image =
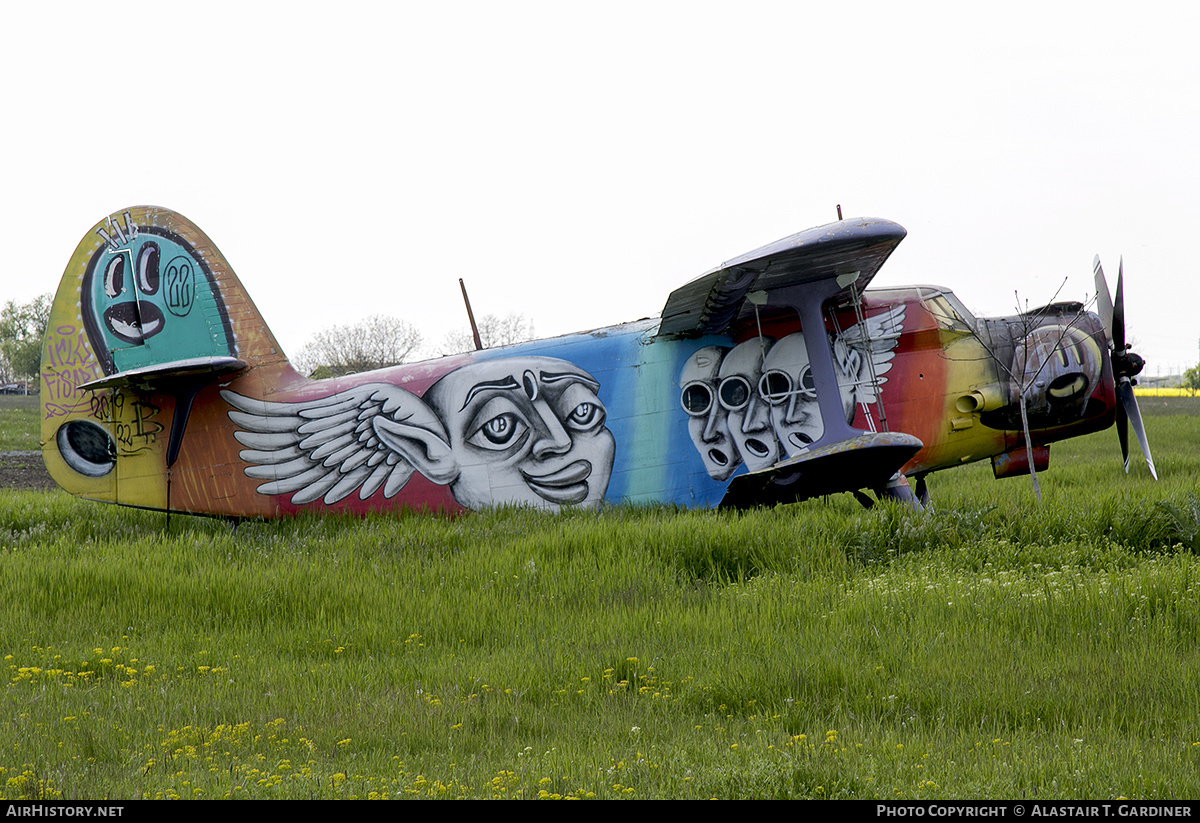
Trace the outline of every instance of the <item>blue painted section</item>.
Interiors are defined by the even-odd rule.
[[[700,348],[712,345],[731,346],[727,337],[680,340],[654,339],[658,320],[650,320],[477,353],[477,362],[496,358],[549,357],[565,360],[589,373],[599,384],[598,396],[607,413],[606,425],[615,440],[613,467],[605,498],[608,502],[663,503],[690,506],[715,506],[722,500],[728,480],[716,481],[707,474],[688,430],[689,417],[680,404],[680,377],[687,359]]]

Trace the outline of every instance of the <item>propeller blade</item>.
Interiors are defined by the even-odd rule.
[[[1112,361],[1115,386],[1120,402],[1116,410],[1115,421],[1126,474],[1129,470],[1128,428],[1131,421],[1153,479],[1158,480],[1133,387],[1132,377],[1140,372],[1145,364],[1142,358],[1126,348],[1123,285],[1123,256],[1120,261],[1115,303],[1110,297],[1098,254],[1094,259],[1093,268],[1097,294],[1097,307],[1112,349]]]
[[[1115,423],[1121,449],[1124,466],[1126,474],[1128,474],[1129,468],[1128,425],[1128,417],[1123,400],[1121,404],[1117,406]],[[1127,381],[1120,381],[1117,386],[1117,394],[1121,395],[1120,384]]]
[[[1114,348],[1119,351],[1125,349],[1126,345],[1125,332],[1123,286],[1123,257],[1119,266],[1118,280],[1112,318],[1112,324],[1113,328],[1112,337]]]
[[[1112,341],[1112,331],[1114,307],[1101,264],[1099,255],[1095,255],[1093,264],[1097,303],[1097,312],[1102,320],[1106,337]]]
[[[1158,480],[1136,398],[1130,380],[1124,379],[1118,385],[1118,393],[1120,397],[1123,411],[1133,426],[1134,432],[1137,437],[1152,477]],[[1124,428],[1119,421],[1119,436],[1121,436],[1126,469],[1128,473],[1127,436],[1124,432]]]

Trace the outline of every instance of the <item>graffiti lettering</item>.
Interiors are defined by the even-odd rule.
[[[43,372],[41,376],[43,404],[46,418],[58,417],[87,408],[88,398],[78,391],[78,386],[92,379],[95,375],[89,370],[80,369],[70,372],[51,373]]]
[[[119,415],[119,411],[123,403],[123,395],[119,392],[107,393],[93,392],[90,400],[91,416],[102,422],[110,423]]]
[[[185,256],[177,256],[170,261],[166,268],[166,279],[167,283],[166,302],[168,310],[176,316],[186,316],[191,310],[195,294],[194,287],[194,270],[192,261]]]
[[[132,420],[127,422],[120,420],[125,404],[123,395],[119,392],[114,394],[112,408],[115,416],[118,420],[115,425],[115,433],[118,443],[127,450],[146,447],[156,441],[157,433],[163,430],[164,426],[152,420],[160,411],[159,407],[140,398],[134,399],[128,404]]]
[[[87,344],[84,332],[71,325],[57,327],[54,335],[49,336],[47,340],[47,362],[51,367],[60,368],[74,368],[89,367],[96,362]]]
[[[79,386],[96,378],[98,364],[87,342],[86,336],[82,330],[73,325],[64,325],[56,328],[53,333],[47,335],[45,354],[46,367],[41,372],[42,403],[46,418],[59,417],[86,408],[87,399],[77,390]]]

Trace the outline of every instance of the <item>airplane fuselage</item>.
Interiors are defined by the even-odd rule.
[[[862,266],[880,266],[904,231],[888,221],[843,222],[802,233],[740,259],[676,292],[663,317],[327,380],[309,380],[294,371],[218,250],[192,224],[174,213],[145,207],[111,217],[77,248],[56,299],[42,362],[43,453],[51,474],[66,490],[86,498],[148,508],[235,517],[278,516],[311,509],[360,513],[399,508],[452,512],[501,505],[559,508],[622,502],[700,507],[776,502],[888,484],[990,457],[998,477],[1026,466],[1021,413],[1029,421],[1037,463],[1044,463],[1048,443],[1111,425],[1116,404],[1108,346],[1100,319],[1072,303],[1010,318],[975,320],[949,290],[928,286],[862,291]]]

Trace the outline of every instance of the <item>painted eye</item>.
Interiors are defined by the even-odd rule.
[[[786,372],[778,370],[772,370],[763,375],[759,383],[759,391],[764,400],[773,405],[778,405],[785,402],[794,395],[798,395],[802,400],[811,401],[816,398],[815,382],[810,367],[805,366],[799,376],[799,386],[795,385],[791,376]]]
[[[698,382],[686,385],[683,389],[681,395],[681,404],[684,410],[691,416],[701,416],[706,415],[713,403],[713,395],[711,390],[707,385]]]
[[[1057,378],[1052,382],[1047,390],[1050,395],[1057,399],[1072,399],[1083,395],[1088,387],[1088,379],[1081,373],[1071,373]]]
[[[142,248],[138,255],[137,268],[138,287],[143,294],[152,295],[158,291],[160,280],[159,264],[160,258],[160,251],[158,245],[152,242],[147,242]]]
[[[811,400],[816,398],[816,392],[815,381],[812,374],[811,367],[806,366],[800,376],[801,387],[800,392],[801,396],[806,399]]]
[[[106,295],[112,300],[124,292],[124,258],[118,254],[110,260],[106,268],[104,278],[104,287]]]
[[[567,423],[576,430],[585,431],[598,425],[604,418],[604,410],[598,403],[588,402],[582,402],[569,414]]]
[[[789,375],[785,372],[777,370],[771,370],[764,374],[759,382],[759,392],[763,399],[774,406],[785,402],[792,392],[792,381]]]
[[[726,378],[721,382],[718,393],[721,405],[729,411],[737,411],[745,407],[750,400],[751,390],[749,382],[742,376],[735,375]]]
[[[491,419],[480,430],[488,440],[495,444],[504,445],[511,441],[517,428],[515,416],[511,414],[504,414]]]
[[[116,464],[116,445],[109,433],[100,426],[88,420],[79,419],[68,422],[58,429],[56,436],[57,446],[66,463],[74,470],[89,477],[101,477],[109,473]]]
[[[485,448],[495,450],[505,449],[517,442],[525,433],[528,427],[516,413],[506,412],[490,418],[468,439],[468,443]]]

